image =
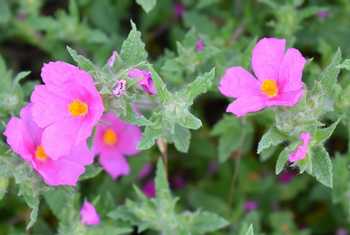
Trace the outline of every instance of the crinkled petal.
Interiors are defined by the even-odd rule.
[[[306,60],[298,50],[294,48],[289,48],[283,58],[279,71],[279,81],[278,81],[283,91],[283,92],[299,90],[303,87],[302,76],[303,70],[306,63]]]
[[[261,110],[265,107],[265,102],[263,98],[259,96],[243,96],[245,97],[240,97],[238,98],[227,107],[226,112],[230,112],[234,114],[238,117],[245,116],[247,113],[254,112]]]
[[[80,211],[81,223],[87,225],[98,225],[100,222],[100,217],[95,208],[90,202],[86,201],[85,201]]]
[[[35,166],[36,171],[42,176],[46,184],[52,186],[65,185],[74,186],[78,183],[79,178],[85,171],[84,166],[75,162],[68,160],[64,157],[57,160],[53,160],[49,159],[43,163],[37,162]]]
[[[56,61],[54,62],[50,62],[46,64],[42,67],[41,76],[45,84],[58,85],[58,86],[62,84],[63,83],[73,80],[80,79],[84,80],[85,82],[89,84],[93,84],[93,81],[90,75],[86,72],[73,65],[67,63],[62,61]]]
[[[220,92],[225,96],[237,98],[241,96],[246,96],[255,95],[259,93],[259,84],[257,80],[255,79],[253,75],[252,75],[242,67],[231,67],[227,69],[226,70],[220,82],[219,87]]]
[[[129,124],[125,124],[125,125],[122,131],[120,132],[118,141],[117,146],[119,152],[126,155],[133,155],[138,153],[139,151],[137,148],[142,136],[140,128],[136,126]]]
[[[93,163],[94,155],[92,152],[93,151],[90,151],[86,142],[78,144],[72,148],[71,154],[70,154],[66,157],[64,157],[68,160],[84,165],[88,165],[92,163]]]
[[[59,96],[53,92],[49,91],[46,86],[42,85],[37,85],[32,93],[31,100],[33,104],[32,107],[32,115],[33,119],[39,126],[43,128],[68,116],[68,102],[69,102],[67,98],[61,95]]]
[[[57,159],[63,156],[66,156],[70,154],[73,146],[83,141],[77,138],[80,126],[80,125],[76,123],[76,120],[66,119],[59,122],[54,123],[45,129],[42,136],[42,144],[46,152],[50,157],[52,159]]]
[[[129,174],[129,167],[128,163],[124,157],[119,152],[115,151],[116,152],[112,152],[104,153],[100,154],[100,158],[99,159],[100,163],[105,171],[114,179],[115,179],[120,176],[127,175]]]
[[[273,80],[277,80],[278,76],[278,73],[284,54],[286,42],[284,39],[270,38],[264,38],[259,40],[253,50],[252,57],[252,68],[257,78],[261,81],[268,79]]]
[[[285,92],[280,94],[276,97],[272,99],[267,100],[266,103],[267,106],[285,106],[290,107],[296,105],[302,97],[304,93],[304,91],[303,89],[299,89],[301,90]]]

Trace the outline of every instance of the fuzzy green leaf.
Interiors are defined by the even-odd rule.
[[[149,12],[155,7],[157,0],[136,0],[136,1],[143,9],[147,14]]]
[[[87,58],[83,56],[78,54],[77,51],[76,51],[68,46],[67,45],[67,49],[69,53],[73,60],[77,63],[79,67],[87,71],[95,71],[96,69],[95,65],[88,59]]]
[[[318,146],[314,148],[313,147],[311,156],[312,158],[312,174],[319,182],[328,187],[332,188],[333,186],[333,169],[332,162],[327,151],[323,148],[325,147]]]
[[[318,128],[313,134],[313,136],[312,141],[319,145],[320,145],[324,144],[327,139],[330,138],[330,137],[333,133],[338,124],[341,119],[338,119],[338,120],[328,127],[326,128]]]
[[[264,150],[277,145],[281,143],[285,140],[285,137],[275,128],[270,128],[262,137],[260,141],[259,141],[257,153],[259,154]]]

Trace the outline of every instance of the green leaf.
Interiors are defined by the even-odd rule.
[[[0,199],[1,201],[5,194],[6,194],[9,183],[9,178],[5,177],[0,177]]]
[[[157,168],[155,181],[155,185],[157,198],[171,198],[171,194],[170,192],[169,185],[167,175],[165,171],[164,165],[162,161],[158,159]]]
[[[66,47],[69,53],[73,60],[77,63],[79,67],[89,72],[97,70],[95,66],[90,60],[83,56],[78,54],[76,51],[68,46]]]
[[[5,24],[9,22],[11,18],[11,13],[9,5],[9,2],[6,0],[0,0],[0,24]]]
[[[125,64],[129,66],[129,67],[138,65],[142,62],[146,61],[148,56],[146,51],[145,50],[145,45],[142,40],[141,38],[141,34],[137,29],[135,24],[131,21],[131,24],[132,28],[127,38],[123,43],[121,47],[120,53],[120,57]]]
[[[185,214],[185,222],[187,229],[185,229],[193,232],[191,233],[198,234],[203,234],[216,231],[229,225],[228,221],[221,217],[213,213],[207,212],[198,211],[192,214]]]
[[[299,144],[299,142],[294,142],[287,147],[282,150],[278,157],[276,164],[275,170],[275,174],[277,175],[282,172],[283,169],[288,160],[289,154],[294,151]]]
[[[15,76],[14,81],[14,83],[17,84],[19,84],[20,81],[26,77],[32,72],[29,71],[24,71],[19,73]]]
[[[141,150],[145,150],[151,148],[154,144],[156,140],[162,136],[162,130],[158,128],[157,129],[153,126],[146,126],[146,127],[143,133],[142,138],[138,146],[138,149]]]
[[[178,125],[175,125],[175,132],[173,136],[173,141],[177,150],[181,152],[187,153],[190,145],[191,134],[189,130],[185,128]]]
[[[332,188],[333,186],[333,169],[332,162],[329,156],[327,151],[321,146],[317,146],[312,149],[312,155],[311,153],[312,159],[312,174],[319,182],[328,187]]]
[[[337,52],[334,55],[331,62],[324,70],[321,74],[320,80],[322,84],[330,96],[332,96],[336,85],[337,85],[337,80],[340,70],[341,69],[337,66],[340,64],[342,57],[341,50],[338,48]]]
[[[233,151],[237,150],[240,146],[240,135],[242,134],[240,130],[237,131],[239,132],[235,132],[235,130],[233,130],[225,132],[225,134],[221,135],[219,139],[219,144],[218,148],[219,154],[219,162],[222,163],[223,163],[229,158]]]
[[[337,203],[345,203],[348,207],[350,206],[348,198],[348,196],[350,192],[350,174],[348,156],[337,156],[334,160],[333,162],[334,172],[336,172],[333,176],[333,181],[334,183],[332,191],[332,197],[334,202]]]
[[[183,112],[182,114],[178,114],[178,118],[177,120],[178,124],[179,124],[184,127],[190,129],[199,129],[202,125],[202,123],[200,119],[199,119],[188,111],[189,110],[183,110]]]
[[[102,172],[102,168],[94,164],[93,164],[86,166],[86,170],[84,174],[80,176],[80,181],[90,179],[95,177]]]
[[[185,94],[184,94],[187,98],[187,104],[191,105],[196,97],[202,94],[207,92],[211,87],[212,85],[212,81],[214,80],[215,76],[215,69],[214,67],[211,71],[198,76],[194,81],[187,85],[184,91]]]
[[[338,120],[328,127],[326,128],[320,128],[316,129],[316,130],[313,134],[312,138],[312,142],[316,143],[316,144],[320,145],[324,144],[327,139],[330,138],[330,137],[333,133],[338,124],[341,119],[339,118]]]
[[[136,1],[143,9],[146,13],[150,12],[155,6],[157,1],[155,0],[136,0]]]
[[[341,69],[345,69],[350,71],[350,59],[345,59],[342,63],[337,66],[337,68]]]
[[[258,144],[258,148],[257,153],[259,154],[264,150],[277,145],[281,143],[285,140],[285,138],[276,128],[272,127],[264,134]]]
[[[250,225],[247,231],[246,231],[245,235],[254,235],[254,232],[253,225]]]

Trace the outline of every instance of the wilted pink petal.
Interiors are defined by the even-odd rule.
[[[205,48],[205,44],[203,40],[202,39],[198,39],[196,43],[196,44],[195,48],[197,52],[202,52]]]
[[[147,93],[150,95],[155,95],[156,93],[156,89],[154,84],[153,81],[151,72],[144,70],[136,69],[136,68],[128,71],[128,75],[130,78],[134,78],[138,79],[138,83],[141,88]]]
[[[137,146],[141,138],[141,133],[140,129],[136,126],[127,123],[118,118],[115,114],[110,112],[103,115],[99,123],[96,128],[96,133],[93,140],[93,151],[101,156],[99,160],[103,168],[115,179],[120,176],[129,174],[129,167],[125,156],[134,155],[138,153]]]
[[[118,80],[115,86],[112,91],[114,96],[119,97],[123,95],[126,90],[126,82],[127,84],[126,80]]]
[[[155,187],[155,183],[154,180],[150,180],[146,182],[142,189],[142,190],[146,196],[150,198],[154,198],[156,195]]]
[[[60,156],[57,160],[53,158],[47,153],[42,141],[42,138],[44,130],[36,125],[36,124],[32,119],[31,109],[32,105],[29,104],[21,110],[20,118],[12,117],[8,123],[4,134],[7,138],[7,142],[13,151],[19,155],[24,160],[42,177],[46,184],[51,186],[66,185],[74,186],[77,184],[79,177],[85,172],[85,166],[93,162],[93,155],[89,150],[86,141],[73,146],[69,154]]]
[[[117,51],[113,51],[111,56],[110,57],[107,62],[108,67],[111,68],[112,68],[116,60],[117,56],[118,56]]]
[[[256,78],[246,70],[240,67],[231,67],[227,69],[219,84],[219,89],[222,94],[226,96],[236,98],[234,102],[229,105],[226,111],[234,114],[239,117],[247,114],[251,112],[255,112],[271,106],[286,106],[288,107],[296,105],[304,93],[304,89],[302,79],[302,74],[306,60],[297,49],[291,48],[285,52],[285,46],[286,42],[284,39],[270,38],[264,38],[258,41],[253,51],[252,62],[252,67],[255,74]]]
[[[81,223],[87,225],[98,225],[100,222],[100,217],[95,208],[90,202],[86,201],[85,201],[80,211]]]
[[[288,159],[289,159],[290,162],[295,162],[301,160],[305,158],[307,154],[310,141],[311,137],[310,133],[308,132],[302,132],[300,136],[300,140],[302,141],[302,145],[301,143],[294,152],[290,154]]]

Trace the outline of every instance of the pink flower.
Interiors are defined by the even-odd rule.
[[[289,159],[290,162],[295,162],[304,159],[306,156],[308,151],[308,147],[310,142],[311,137],[310,133],[306,132],[302,132],[300,136],[300,140],[302,141],[302,144],[299,145],[295,151],[290,154],[288,159]]]
[[[99,215],[96,210],[94,206],[89,202],[85,200],[85,201],[80,211],[81,223],[87,225],[97,225],[100,223],[100,219]]]
[[[322,10],[318,12],[317,11],[317,15],[320,20],[324,20],[330,16],[328,15],[330,15],[328,10]]]
[[[138,83],[142,88],[144,91],[150,95],[155,95],[156,93],[156,89],[153,82],[151,72],[144,70],[136,69],[132,69],[128,71],[128,76],[131,78],[135,78],[139,79],[138,82]]]
[[[110,57],[107,62],[108,67],[111,68],[112,68],[115,62],[118,55],[119,54],[115,51],[113,51],[111,56]]]
[[[177,2],[176,4],[175,2],[174,11],[176,18],[178,18],[178,19],[182,17],[185,11],[185,8],[183,4],[179,2]]]
[[[246,213],[248,213],[257,209],[258,207],[258,206],[257,202],[252,200],[247,200],[249,201],[246,201],[244,205],[244,210],[245,208]]]
[[[94,152],[100,155],[99,161],[103,168],[115,179],[120,176],[129,174],[129,166],[125,156],[137,154],[138,153],[137,146],[141,138],[141,133],[140,129],[136,126],[126,123],[118,118],[112,113],[108,113],[103,115],[100,122],[97,126],[96,130],[96,134],[93,140],[93,146]]]
[[[153,169],[153,168],[152,164],[148,163],[146,163],[143,167],[139,173],[138,178],[139,179],[143,179],[150,175]]]
[[[53,159],[69,154],[73,146],[78,143],[85,142],[87,138],[91,135],[93,128],[102,115],[104,109],[102,99],[95,86],[92,77],[86,72],[72,65],[60,61],[58,62],[51,62],[44,65],[41,72],[41,76],[45,84],[36,86],[31,98],[33,104],[32,109],[33,119],[39,127],[44,128],[42,139],[42,144],[49,156]]]
[[[187,183],[184,177],[180,176],[182,175],[178,175],[171,178],[171,187],[174,189],[180,189],[185,187]]]
[[[338,230],[337,228],[336,235],[348,235],[349,234],[347,230],[344,228],[339,228]]]
[[[146,182],[142,189],[143,193],[149,198],[154,198],[156,195],[155,187],[155,183],[154,180],[150,180]]]
[[[93,155],[88,149],[87,144],[83,142],[74,146],[69,154],[60,156],[57,160],[53,159],[47,152],[42,142],[43,129],[37,126],[32,120],[31,109],[32,105],[29,104],[22,109],[20,114],[20,118],[12,117],[8,123],[4,134],[7,138],[7,142],[13,151],[19,155],[25,161],[36,171],[41,175],[46,184],[53,186],[62,185],[67,185],[76,186],[79,176],[84,173],[85,169],[84,166],[93,162]]]
[[[228,107],[226,111],[234,114],[239,117],[251,112],[255,112],[271,106],[294,106],[302,97],[304,92],[302,78],[302,73],[306,60],[298,50],[294,48],[290,48],[285,51],[285,46],[286,42],[284,39],[268,38],[262,38],[256,45],[253,51],[252,62],[252,68],[257,79],[250,73],[241,67],[231,67],[227,69],[220,83],[219,88],[220,92],[226,96],[236,98]]]
[[[202,52],[205,48],[205,44],[203,40],[202,39],[198,39],[196,43],[196,46],[195,47],[197,52]]]
[[[278,176],[278,178],[279,182],[283,184],[287,184],[291,182],[295,176],[295,174],[293,172],[286,170],[282,172],[283,173]]]

